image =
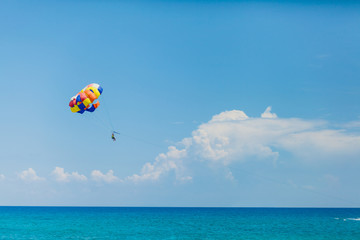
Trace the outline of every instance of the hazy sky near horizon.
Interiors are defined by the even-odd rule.
[[[0,205],[191,206],[262,206],[266,207],[295,206],[360,206],[359,176],[360,162],[360,4],[355,2],[331,1],[293,1],[289,3],[282,1],[141,1],[8,1],[0,1],[0,79],[2,87],[1,103]],[[96,82],[104,88],[99,109],[92,114],[73,114],[67,105],[71,97],[88,84]],[[112,128],[121,133],[113,143],[110,137]]]

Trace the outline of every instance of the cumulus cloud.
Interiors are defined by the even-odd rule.
[[[88,178],[84,175],[77,173],[79,172],[75,172],[69,173],[64,171],[64,168],[58,167],[57,167],[53,170],[52,174],[55,178],[56,181],[61,182],[68,182],[72,180],[81,181],[86,181],[87,179]]]
[[[186,149],[180,150],[173,146],[169,146],[167,154],[162,153],[157,156],[154,163],[146,163],[143,167],[140,175],[136,174],[129,176],[126,180],[137,182],[145,180],[158,180],[161,175],[170,171],[170,170],[174,170],[177,174],[177,179],[184,181],[188,181],[192,179],[190,176],[184,176],[180,174],[182,167],[182,159],[186,157]]]
[[[22,180],[29,182],[38,181],[42,181],[46,179],[38,176],[37,177],[36,171],[31,168],[27,169],[29,170],[25,170],[20,173],[19,176]]]
[[[261,114],[261,117],[264,118],[277,118],[277,115],[275,113],[271,113],[271,106],[270,106],[266,108],[265,112]]]
[[[245,120],[249,118],[243,111],[235,110],[231,110],[233,111],[226,111],[212,117],[212,118],[210,121],[210,123],[215,122],[234,121],[239,120]]]
[[[144,165],[140,174],[135,174],[126,178],[133,181],[156,180],[170,171],[175,171],[177,179],[187,179],[191,180],[191,176],[186,176],[184,169],[184,164],[188,161],[199,161],[215,163],[219,163],[226,166],[234,162],[241,162],[259,160],[267,160],[276,161],[280,156],[283,151],[291,154],[298,160],[311,162],[342,161],[356,159],[360,156],[360,134],[345,128],[335,129],[329,125],[327,121],[312,120],[308,120],[296,118],[278,118],[276,114],[271,112],[271,107],[269,107],[262,113],[260,118],[252,118],[247,116],[243,111],[237,110],[223,112],[212,117],[210,121],[200,125],[197,129],[192,132],[192,136],[182,140],[180,146],[169,146],[167,153],[162,153],[157,156],[154,162],[149,162]],[[231,178],[231,174],[227,177]]]
[[[92,178],[94,181],[101,182],[111,183],[113,182],[120,181],[118,177],[114,176],[114,174],[113,170],[109,170],[106,174],[103,174],[101,171],[97,170],[93,170],[91,173]]]

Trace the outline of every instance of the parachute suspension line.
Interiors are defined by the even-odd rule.
[[[97,125],[99,127],[104,128],[102,129],[107,129],[107,127],[105,126],[100,122],[96,120],[93,116],[87,115],[88,116],[83,116],[88,119],[93,123]]]
[[[94,113],[92,117],[102,124],[104,127],[111,131],[113,131],[113,128],[111,126],[110,127],[108,123],[99,117],[95,114]]]
[[[105,110],[107,114],[110,124],[110,125],[112,129],[113,131],[114,129],[114,128],[110,114],[108,109],[106,105],[105,106]]]
[[[113,133],[114,129],[107,106],[107,104],[104,104],[105,111],[107,112],[108,118],[108,122],[110,123],[110,127],[103,119],[96,114],[87,114],[92,113],[97,109],[101,102],[98,102],[98,98],[102,95],[103,89],[99,84],[93,83],[88,85],[75,95],[71,99],[69,103],[70,110],[75,113],[83,114],[84,117],[92,120],[95,124],[100,125],[105,128],[110,130]]]
[[[111,128],[112,135],[113,134],[118,134],[132,139],[136,141],[144,143],[150,145],[156,146],[160,148],[164,148],[165,147],[158,144],[148,141],[147,140],[132,136],[133,135],[129,135],[122,132],[119,132],[115,131],[115,130],[112,120],[108,105],[107,102],[105,94],[103,97],[102,95],[102,100],[104,104],[103,103],[103,108],[105,109],[109,124],[110,124]]]
[[[106,98],[104,95],[102,99],[104,103],[104,108],[106,112],[109,123],[111,127],[111,130],[114,131],[114,127],[112,121],[109,110],[108,110]]]
[[[103,121],[94,114],[86,114],[86,116],[85,117],[90,119],[97,125],[105,129],[110,130],[111,130],[107,124],[106,125],[104,121]]]

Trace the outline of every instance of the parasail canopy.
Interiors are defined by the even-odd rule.
[[[82,114],[86,111],[90,112],[94,112],[96,108],[98,108],[100,104],[98,101],[99,96],[103,93],[103,89],[99,84],[93,83],[88,85],[84,88],[76,95],[71,98],[69,105],[72,112],[76,112]]]

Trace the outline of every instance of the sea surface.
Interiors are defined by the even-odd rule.
[[[132,239],[258,239],[339,239],[344,240],[349,239],[353,240],[360,239],[360,208],[354,208],[164,208],[114,207],[0,207],[0,239]]]

